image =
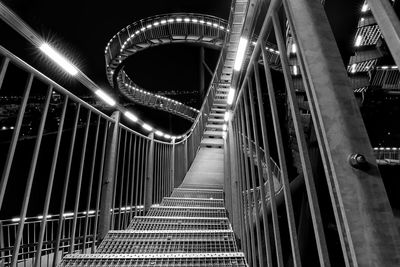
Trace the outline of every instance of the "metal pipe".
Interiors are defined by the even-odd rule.
[[[43,241],[47,224],[47,219],[49,206],[51,197],[51,193],[53,185],[58,158],[59,151],[62,135],[63,127],[64,125],[66,112],[69,98],[65,96],[64,102],[58,128],[51,165],[48,183],[46,193],[45,201],[43,211],[42,213],[43,217],[41,222],[39,235],[38,240],[38,245],[36,250],[34,267],[39,267],[39,262],[38,260],[41,256],[42,249],[43,245]]]
[[[24,94],[21,102],[19,111],[17,117],[12,137],[8,151],[1,178],[0,185],[0,210],[1,210],[5,193],[5,189],[6,189],[14,157],[20,131],[27,104],[31,89],[34,76],[33,74],[30,74],[27,81]]]
[[[111,209],[113,189],[115,177],[115,172],[116,164],[118,135],[119,129],[120,111],[115,111],[112,115],[112,117],[115,121],[111,127],[111,131],[107,137],[107,157],[105,161],[103,179],[101,201],[100,209],[99,232],[99,238],[102,239],[106,236],[107,233],[110,229]]]
[[[315,237],[321,266],[330,266],[329,256],[325,236],[323,229],[322,221],[314,180],[313,174],[310,161],[303,128],[299,112],[297,100],[294,89],[288,60],[286,56],[286,47],[283,38],[280,22],[275,12],[272,17],[275,34],[277,41],[284,75],[287,94],[290,106],[290,109],[296,134],[296,138],[299,150],[299,153],[302,165],[302,169],[305,180],[313,223]]]
[[[57,266],[58,256],[58,251],[60,247],[61,236],[63,228],[63,223],[65,207],[69,182],[74,149],[75,143],[76,133],[78,125],[79,117],[80,113],[81,105],[78,103],[76,108],[72,134],[71,135],[70,145],[69,148],[67,165],[64,179],[63,190],[62,194],[59,214],[58,227],[56,236],[55,253],[53,263],[53,267]]]
[[[147,170],[146,174],[146,180],[144,206],[144,211],[147,212],[150,208],[152,204],[153,199],[152,198],[153,188],[154,160],[154,133],[151,133],[149,136],[151,139],[148,153],[146,159],[147,159],[147,163],[146,170]]]
[[[86,125],[82,147],[80,164],[78,178],[77,185],[75,193],[75,200],[74,211],[72,227],[70,242],[69,253],[73,253],[74,249],[75,237],[77,218],[79,203],[80,197],[83,172],[85,162],[85,158],[87,145],[87,140],[89,131],[91,115],[91,111],[89,109],[87,116]]]
[[[45,103],[43,108],[42,115],[40,123],[38,130],[37,137],[30,166],[27,179],[21,210],[20,215],[20,219],[14,245],[14,248],[11,261],[11,266],[13,267],[17,266],[20,244],[22,237],[25,224],[26,215],[30,198],[32,186],[36,170],[39,153],[47,116],[51,98],[53,87],[49,85],[47,92]]]
[[[301,260],[297,235],[296,223],[294,216],[293,204],[290,189],[287,164],[285,153],[280,123],[279,119],[274,87],[270,68],[269,66],[265,49],[264,50],[265,44],[263,41],[262,46],[262,52],[265,76],[267,83],[267,87],[268,93],[274,132],[279,162],[280,164],[281,178],[285,200],[285,206],[288,219],[288,224],[293,261],[295,267],[301,267]],[[265,122],[263,107],[263,103],[260,103],[262,99],[262,94],[259,82],[256,78],[256,88],[259,104],[259,109],[261,120]],[[259,77],[258,73],[255,77]]]
[[[96,132],[94,142],[94,147],[92,155],[92,160],[90,176],[88,188],[89,192],[88,191],[87,197],[86,204],[87,202],[86,209],[85,222],[84,229],[82,246],[83,248],[83,252],[85,252],[86,245],[86,241],[88,229],[89,219],[89,213],[91,201],[92,191],[94,175],[97,152],[98,141],[101,117],[97,115]],[[37,267],[39,266],[34,266]]]

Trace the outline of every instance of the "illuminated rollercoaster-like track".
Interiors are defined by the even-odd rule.
[[[128,76],[124,70],[127,58],[145,49],[165,44],[182,43],[198,45],[213,49],[221,49],[224,44],[225,37],[229,31],[227,21],[213,16],[189,13],[175,13],[155,16],[132,23],[121,30],[109,41],[105,49],[106,72],[109,83],[115,88],[118,88],[123,95],[130,100],[136,103],[175,114],[192,121],[197,117],[198,110],[174,100],[160,95],[154,94],[142,88],[135,83],[132,78]],[[277,50],[270,46],[267,50],[271,60],[277,67],[279,64]]]

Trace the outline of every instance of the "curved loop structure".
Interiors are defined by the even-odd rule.
[[[132,55],[145,49],[159,45],[175,43],[185,43],[199,45],[214,49],[222,49],[226,34],[229,30],[227,21],[217,17],[202,14],[186,13],[174,13],[169,14],[154,16],[132,23],[118,32],[108,43],[105,50],[106,71],[108,80],[111,85],[118,88],[124,96],[134,102],[157,109],[169,112],[187,119],[194,121],[198,113],[198,110],[163,96],[151,93],[137,85],[124,71],[125,60]],[[274,45],[268,43],[266,48],[269,60],[273,68],[280,69],[279,53]],[[255,35],[252,39],[256,39]]]
[[[170,112],[188,119],[194,120],[197,115],[198,111],[179,102],[155,95],[145,91],[134,83],[123,70],[127,58],[135,53],[148,48],[164,44],[179,43],[189,43],[204,46],[215,49],[221,49],[224,41],[227,30],[227,21],[216,17],[202,14],[182,13],[175,13],[150,17],[131,24],[119,31],[109,42],[105,50],[106,70],[109,83],[114,87],[118,87],[124,96],[135,102],[155,108]]]

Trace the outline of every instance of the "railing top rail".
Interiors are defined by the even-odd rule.
[[[89,109],[93,112],[110,121],[115,121],[114,119],[102,112],[86,102],[81,99],[54,81],[46,76],[12,53],[2,46],[0,44],[0,54],[10,59],[11,63],[12,62],[21,68],[35,75],[39,79],[44,82],[54,87],[54,89],[67,96],[75,101],[80,103],[83,106]]]

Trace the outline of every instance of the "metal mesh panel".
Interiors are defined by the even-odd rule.
[[[157,207],[153,207],[148,211],[147,216],[151,216],[174,217],[217,217],[221,218],[226,217],[226,210],[223,208],[217,208],[191,207],[161,206]]]
[[[211,253],[232,252],[236,252],[237,248],[234,235],[232,231],[153,231],[111,231],[105,238],[97,250],[97,253],[182,253]]]
[[[219,199],[203,199],[183,198],[164,198],[161,204],[161,206],[171,206],[192,207],[224,207],[224,201]]]
[[[191,267],[214,266],[222,267],[223,266],[234,266],[243,267],[247,266],[244,257],[243,253],[203,253],[199,254],[158,254],[138,255],[138,257],[134,257],[134,255],[108,254],[90,254],[92,255],[79,254],[67,255],[59,266],[65,267],[74,266],[143,266],[155,267],[160,266],[170,266]]]
[[[216,199],[223,199],[223,191],[216,190],[214,191],[197,190],[183,189],[174,189],[173,193],[172,193],[171,197],[188,198],[197,198]]]
[[[231,228],[228,219],[224,218],[187,218],[150,217],[145,216],[141,217],[137,216],[132,221],[128,228],[134,230],[230,230]]]

